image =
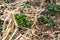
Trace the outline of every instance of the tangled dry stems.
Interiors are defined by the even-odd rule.
[[[13,10],[13,9],[10,9],[11,7],[10,6],[11,4],[2,3],[2,5],[0,5],[0,8],[1,6],[4,6],[4,7],[7,6],[7,8],[4,11],[2,16],[0,16],[1,19],[4,20],[4,23],[3,23],[3,30],[2,30],[3,35],[0,37],[0,40],[44,40],[44,39],[46,40],[49,40],[50,39],[50,40],[55,40],[56,39],[56,36],[58,36],[57,39],[60,40],[60,31],[54,31],[54,32],[51,32],[51,31],[42,32],[42,31],[40,31],[40,28],[37,26],[37,17],[43,11],[46,9],[42,8],[41,6],[43,6],[44,2],[42,2],[40,7],[37,7],[36,9],[34,7],[31,6],[31,9],[29,9],[26,7],[26,8],[21,7],[22,2],[24,2],[24,1],[18,2],[18,0],[15,3],[12,3],[12,4],[17,4],[18,5],[16,9]],[[24,13],[26,13],[27,16],[29,17],[29,19],[34,21],[34,24],[32,25],[32,28],[30,29],[29,28],[24,28],[23,29],[19,31],[18,29],[18,24],[16,23],[16,20],[15,20],[14,16],[16,13],[20,13],[20,11],[23,11]],[[45,39],[46,36],[48,36],[47,39]],[[28,14],[28,13],[32,13],[32,14]],[[8,24],[6,23],[8,21]],[[23,31],[23,34],[22,34],[22,31]],[[59,20],[60,21],[60,19]],[[20,4],[21,3],[21,4]],[[58,4],[58,3],[57,3]],[[9,10],[8,9],[9,9]],[[32,17],[33,17],[33,18]],[[26,30],[26,31],[25,31]],[[21,32],[20,31],[21,31]],[[45,36],[45,37],[44,36]],[[14,37],[14,38],[13,38]]]

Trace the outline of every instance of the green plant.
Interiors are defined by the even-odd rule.
[[[46,6],[47,11],[48,10],[59,11],[60,11],[60,5],[48,3]]]
[[[39,16],[38,19],[39,22],[45,24],[47,24],[48,27],[54,26],[57,22],[55,18],[51,18],[51,16],[47,15],[49,16]]]
[[[46,10],[47,14],[54,15],[54,13],[57,14],[55,13],[60,13],[60,5],[48,3],[46,6]]]
[[[34,22],[29,21],[27,16],[23,13],[19,13],[21,14],[16,14],[15,17],[17,24],[21,27],[26,27],[30,28],[33,23]]]
[[[56,18],[52,18],[57,16],[54,15],[58,13],[59,15],[60,13],[60,6],[55,4],[48,3],[45,8],[46,10],[41,13],[39,17],[38,15],[38,20],[40,23],[47,24],[47,26],[52,27],[50,26],[54,26],[57,22]],[[43,16],[42,17],[42,15],[43,15]]]
[[[36,6],[40,6],[40,0],[28,0],[25,4],[31,5],[31,6],[35,7]]]
[[[47,24],[47,26],[52,27],[50,26],[54,26],[57,22],[57,20],[55,19],[51,19]]]
[[[15,2],[15,0],[1,0],[6,3],[11,3]]]
[[[48,21],[47,17],[43,16],[39,16],[38,18],[39,22],[44,23],[44,24],[48,22]]]

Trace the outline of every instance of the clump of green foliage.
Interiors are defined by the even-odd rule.
[[[46,5],[46,9],[56,11],[60,11],[60,6],[56,4],[47,3],[49,4]]]
[[[48,21],[47,17],[45,17],[41,15],[41,16],[38,17],[39,22],[40,22],[44,24],[48,22]]]
[[[11,3],[15,2],[15,0],[1,0],[6,3]]]
[[[50,27],[55,25],[57,21],[55,18],[51,18],[50,16],[42,16],[42,15],[38,17],[38,21],[43,24],[48,24],[46,25]]]
[[[47,24],[47,26],[52,27],[50,26],[54,26],[57,22],[57,20],[55,19],[51,19]]]
[[[16,14],[15,17],[17,24],[21,27],[26,27],[31,28],[31,27],[33,23],[33,22],[28,20],[28,17],[23,13],[19,13],[21,14]]]
[[[46,12],[51,15],[53,15],[57,13],[60,13],[60,5],[48,3],[46,6]]]
[[[46,10],[41,14],[45,15],[43,16],[38,17],[38,19],[40,22],[41,23],[42,21],[43,24],[47,24],[47,26],[52,27],[50,26],[54,26],[57,22],[56,18],[52,18],[56,16],[54,15],[58,14],[56,13],[60,14],[60,5],[48,3],[45,8]]]

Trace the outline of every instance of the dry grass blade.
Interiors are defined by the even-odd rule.
[[[11,30],[11,29],[10,27],[5,35],[6,36],[2,38],[2,40],[6,40],[6,39],[9,34]]]
[[[15,29],[14,34],[13,32],[12,36],[8,39],[11,40],[16,33],[18,29]]]
[[[15,40],[18,40],[19,37],[20,39],[22,35],[21,34],[17,37],[16,38]]]

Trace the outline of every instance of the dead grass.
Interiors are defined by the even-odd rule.
[[[35,7],[34,7],[30,5],[30,7],[29,9],[26,5],[25,9],[23,6],[20,6],[24,3],[22,2],[27,2],[27,0],[25,0],[21,1],[17,0],[16,2],[8,4],[9,3],[5,3],[1,1],[0,0],[1,5],[0,6],[1,8],[3,5],[3,10],[1,9],[3,11],[3,15],[0,15],[0,19],[4,21],[3,26],[3,28],[0,34],[0,40],[56,40],[57,37],[57,40],[60,40],[60,30],[59,25],[60,27],[59,22],[60,24],[60,18],[59,20],[60,16],[58,19],[58,22],[57,27],[58,25],[57,29],[51,28],[49,28],[44,25],[39,25],[39,23],[37,21],[37,17],[41,12],[45,10],[44,7],[45,3],[46,4],[44,0],[42,0],[40,4],[42,6],[37,7],[39,6]],[[19,30],[18,25],[16,22],[14,15],[17,14],[22,13],[20,12],[24,12],[29,18],[30,21],[31,19],[34,23],[31,28],[32,29],[26,28],[21,28],[21,30]],[[16,6],[16,9],[13,9],[11,6],[11,4],[16,4],[17,8]],[[58,3],[58,0],[57,3],[58,4],[60,5],[60,3]],[[7,23],[8,20],[8,25]],[[31,0],[28,0],[29,1]],[[4,8],[5,7],[7,8]],[[46,30],[46,31],[45,32],[45,30]],[[54,31],[53,32],[53,30],[54,30]]]

